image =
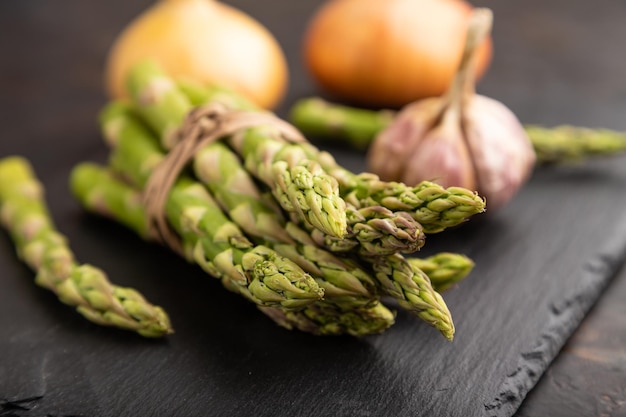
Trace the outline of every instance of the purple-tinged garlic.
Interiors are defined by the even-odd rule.
[[[530,176],[536,160],[534,149],[521,124],[513,112],[500,102],[475,93],[475,81],[472,76],[476,58],[476,49],[491,30],[492,12],[488,9],[483,8],[474,10],[469,26],[466,43],[459,69],[449,90],[444,96],[420,100],[406,106],[399,112],[394,121],[377,135],[368,153],[368,169],[385,180],[416,184],[423,180],[431,180],[445,187],[458,186],[474,190],[486,198],[488,209],[497,209],[508,203]]]

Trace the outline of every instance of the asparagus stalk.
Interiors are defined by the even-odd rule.
[[[221,209],[201,184],[182,175],[174,185],[167,199],[166,212],[169,222],[182,238],[187,259],[195,262],[210,274],[229,284],[237,283],[245,295],[251,294],[251,299],[258,304],[280,305],[284,307],[296,308],[322,298],[323,291],[312,278],[294,263],[262,245],[255,246],[246,238],[241,230],[225,216]],[[154,168],[164,157],[152,135],[142,124],[128,115],[128,107],[119,103],[113,103],[104,110],[101,117],[101,126],[113,148],[110,160],[111,166],[139,188],[143,188]],[[75,194],[85,203],[89,203],[89,196],[96,188],[88,175],[78,171],[73,182]],[[129,206],[121,201],[107,206]],[[132,218],[146,217],[143,213]],[[145,236],[145,230],[140,230],[141,235]],[[132,225],[128,220],[124,223]]]
[[[284,209],[299,216],[300,220],[340,238],[346,233],[345,204],[339,195],[337,182],[334,178],[326,174],[317,163],[306,158],[298,147],[281,141],[274,140],[275,130],[270,128],[252,128],[246,130],[243,134],[230,136],[230,143],[246,158],[248,166],[254,169],[254,173],[271,188],[277,199]],[[167,77],[155,63],[147,61],[134,66],[129,75],[128,90],[142,116],[151,127],[160,134],[162,146],[167,150],[171,149],[178,139],[176,129],[181,126],[186,116],[192,109],[192,104],[172,80]]]
[[[377,111],[330,103],[320,98],[308,98],[297,101],[291,108],[289,117],[291,122],[304,133],[315,138],[328,139],[335,139],[345,143],[355,149],[363,151],[367,149],[375,136],[392,122],[395,116],[395,112],[391,110]]]
[[[412,312],[420,318],[439,330],[447,339],[452,340],[455,330],[450,313],[441,295],[434,290],[427,275],[419,269],[413,266],[401,254],[390,255],[390,256],[366,259],[371,263],[377,279],[381,284],[385,293],[396,299],[400,306]]]
[[[417,258],[411,257],[407,259],[412,268],[420,270],[427,275],[434,289],[439,292],[445,291],[466,277],[472,270],[474,266],[474,262],[465,255],[447,252],[441,252],[426,258]]]
[[[321,301],[309,306],[305,309],[297,311],[287,311],[276,308],[260,307],[262,311],[280,325],[288,329],[296,329],[318,335],[334,335],[349,334],[355,336],[363,336],[382,332],[394,324],[395,314],[378,301],[374,305],[352,308],[348,308],[325,301]]]
[[[251,294],[250,300],[260,305],[279,305],[284,308],[299,308],[323,297],[324,291],[310,275],[305,273],[297,264],[282,256],[267,246],[251,244],[237,226],[224,216],[219,207],[201,184],[188,178],[182,178],[173,187],[167,204],[168,218],[187,243],[189,254],[193,254],[193,259],[209,273],[220,278],[228,276],[229,280],[245,287],[244,295]],[[240,282],[234,279],[245,275],[247,280]]]
[[[55,293],[62,302],[73,307],[87,319],[97,324],[131,330],[147,337],[160,337],[173,332],[169,318],[162,308],[151,304],[136,290],[113,285],[102,270],[91,265],[77,263],[65,237],[56,230],[45,202],[43,189],[27,160],[20,157],[8,157],[0,161],[0,218],[4,226],[10,233],[16,245],[18,255],[36,274],[35,283]]]
[[[626,133],[605,129],[595,129],[566,125],[549,128],[533,125],[526,125],[525,129],[534,147],[539,163],[561,163],[571,161],[577,161],[592,156],[611,155],[626,152]]]
[[[205,85],[191,78],[179,78],[174,81],[180,90],[187,98],[194,107],[200,106],[210,102],[223,104],[226,108],[234,109],[257,111],[261,109],[258,106],[250,101],[245,97],[224,86],[214,85]]]
[[[357,108],[331,103],[319,98],[306,98],[295,103],[290,112],[290,119],[293,124],[306,134],[313,135],[318,138],[324,138],[342,141],[360,150],[366,150],[379,132],[393,122],[394,114],[391,110],[374,110]],[[551,127],[544,127],[536,125],[526,125],[525,130],[537,154],[537,163],[561,163],[598,155],[612,155],[626,151],[626,133],[605,129],[595,129],[566,125]]]

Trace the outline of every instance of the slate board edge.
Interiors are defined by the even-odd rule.
[[[578,286],[566,292],[565,296],[550,306],[550,316],[545,327],[538,340],[529,351],[521,353],[515,368],[508,372],[492,401],[484,405],[484,417],[508,417],[513,416],[526,396],[537,383],[542,375],[577,328],[615,276],[620,272],[626,258],[626,222],[621,222],[617,232],[596,254],[588,259],[585,263],[578,281]]]

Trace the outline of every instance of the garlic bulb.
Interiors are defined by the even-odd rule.
[[[498,101],[476,94],[472,69],[475,62],[477,47],[490,32],[492,20],[491,10],[482,8],[475,10],[470,21],[464,53],[459,69],[447,93],[441,97],[424,99],[405,106],[390,125],[377,135],[368,153],[368,168],[385,180],[416,184],[423,180],[432,180],[446,187],[458,186],[476,190],[485,197],[490,210],[498,209],[507,204],[529,177],[536,159],[533,147],[523,127],[512,111]]]

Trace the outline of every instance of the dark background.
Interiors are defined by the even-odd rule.
[[[44,183],[53,216],[81,261],[94,263],[107,271],[114,282],[135,287],[169,311],[177,332],[165,341],[148,341],[129,333],[94,326],[33,284],[33,274],[15,258],[11,242],[4,233],[0,239],[0,415],[37,416],[233,415],[440,416],[512,415],[525,416],[618,416],[626,414],[625,310],[622,302],[626,279],[618,274],[626,249],[626,166],[624,157],[596,160],[573,166],[540,168],[509,208],[445,234],[429,237],[424,253],[447,249],[469,254],[478,264],[468,280],[444,295],[457,324],[457,338],[450,344],[417,320],[400,312],[395,326],[383,335],[365,338],[320,338],[280,329],[244,301],[222,289],[218,283],[164,249],[142,241],[118,225],[85,214],[68,192],[67,177],[73,165],[84,160],[106,161],[106,149],[97,130],[96,114],[104,103],[102,80],[106,53],[118,31],[152,2],[135,0],[105,2],[6,0],[0,2],[0,155],[21,154],[29,158]],[[626,60],[624,54],[626,4],[619,0],[528,2],[480,1],[494,10],[494,61],[477,90],[504,103],[524,122],[551,125],[565,123],[626,130]],[[295,98],[319,93],[303,68],[299,54],[301,36],[308,18],[322,1],[240,0],[227,2],[253,15],[273,32],[288,55],[291,73],[290,92],[277,113],[284,115]],[[331,148],[341,162],[356,170],[363,169],[363,155]],[[550,368],[551,361],[602,293],[601,300]],[[523,401],[542,374],[538,387]]]

